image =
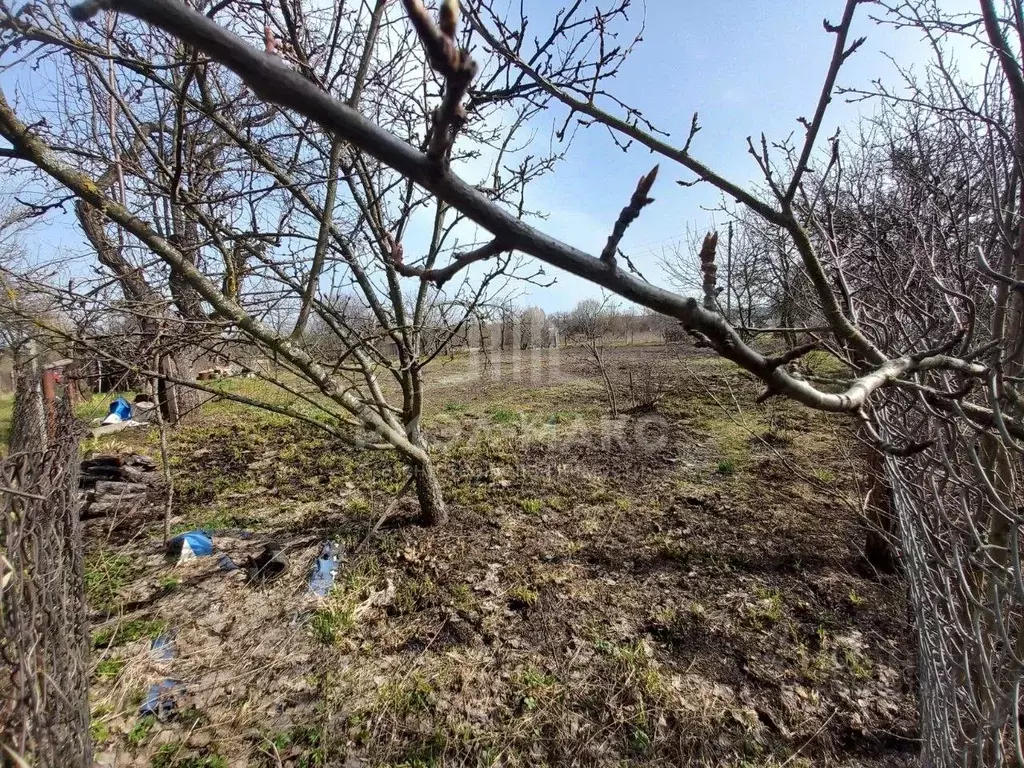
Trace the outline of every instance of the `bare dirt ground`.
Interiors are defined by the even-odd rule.
[[[658,347],[614,350],[615,365],[653,359],[671,370],[671,391],[656,412],[608,419],[599,385],[566,351],[518,353],[490,365],[463,356],[433,369],[427,425],[451,507],[451,525],[439,531],[414,526],[415,503],[407,499],[360,551],[354,551],[407,476],[388,454],[358,454],[304,427],[254,412],[217,408],[173,436],[177,531],[202,526],[223,531],[216,542],[239,563],[272,540],[286,544],[291,570],[270,586],[254,586],[207,558],[175,567],[162,558],[160,512],[88,523],[88,586],[94,619],[94,733],[101,762],[111,765],[204,768],[227,766],[541,766],[545,765],[910,766],[917,747],[912,642],[899,580],[875,575],[861,563],[855,506],[857,465],[842,423],[782,402],[753,406],[758,390],[744,375],[718,360]],[[324,601],[304,596],[308,566],[323,538],[339,540],[346,554],[334,590]],[[184,684],[177,718],[161,723],[136,715],[145,688],[168,675]],[[156,663],[148,649],[152,636],[174,631],[176,658]],[[155,457],[154,436],[128,438],[121,435],[100,447],[117,449],[133,439]]]

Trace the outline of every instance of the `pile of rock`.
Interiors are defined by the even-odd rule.
[[[79,485],[82,492],[82,520],[135,511],[149,502],[161,483],[161,476],[154,461],[146,456],[135,454],[101,454],[82,460]]]
[[[240,370],[236,367],[232,366],[219,366],[198,371],[195,378],[200,381],[215,380],[232,377],[239,374]]]

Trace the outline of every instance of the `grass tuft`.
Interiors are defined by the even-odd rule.
[[[496,424],[510,424],[518,422],[520,419],[520,414],[517,412],[512,410],[501,408],[490,411],[491,421]]]
[[[135,619],[121,622],[113,626],[101,629],[93,633],[92,640],[92,646],[97,649],[106,648],[129,643],[144,638],[150,639],[155,638],[167,630],[167,621],[155,619]]]

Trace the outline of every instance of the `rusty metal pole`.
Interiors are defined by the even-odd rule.
[[[42,378],[42,391],[44,412],[46,416],[47,431],[50,442],[56,437],[56,407],[55,384],[55,376],[52,370],[47,369],[43,371]]]
[[[64,388],[64,392],[69,405],[74,409],[81,402],[81,395],[78,388],[78,379],[68,379],[65,373]]]

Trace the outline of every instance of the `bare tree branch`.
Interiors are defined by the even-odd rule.
[[[615,269],[615,258],[618,247],[627,229],[639,216],[643,208],[655,200],[649,196],[658,172],[657,164],[651,171],[640,178],[628,204],[622,209],[604,248],[601,253],[600,258],[611,269]]]

